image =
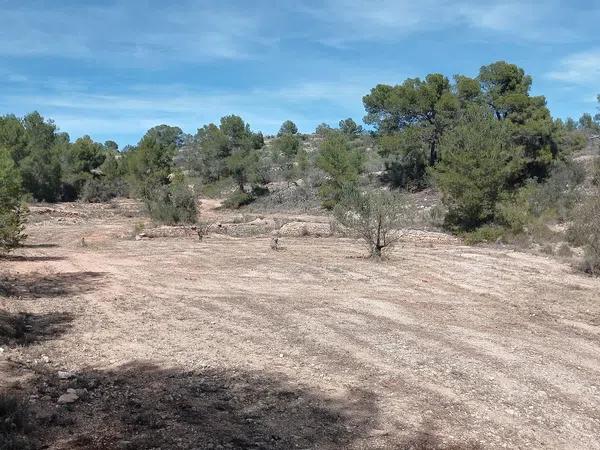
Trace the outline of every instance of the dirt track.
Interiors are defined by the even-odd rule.
[[[137,219],[115,215],[74,223],[46,220],[30,226],[28,246],[0,265],[3,288],[12,296],[0,299],[0,308],[31,313],[32,335],[28,346],[7,348],[3,354],[6,380],[21,379],[19,389],[5,381],[0,386],[34,395],[33,404],[44,422],[42,438],[52,448],[233,448],[600,448],[600,280],[586,277],[552,259],[500,249],[466,247],[439,234],[411,233],[386,261],[378,264],[363,258],[364,250],[357,242],[338,238],[291,238],[282,240],[283,251],[271,251],[268,237],[235,238],[213,234],[202,242],[192,238],[136,240],[124,238]],[[87,389],[85,396],[70,406],[55,407],[57,397],[70,387]],[[77,375],[67,382],[56,379],[57,370],[69,370]]]

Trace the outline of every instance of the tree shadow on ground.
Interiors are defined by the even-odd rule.
[[[69,313],[27,314],[29,313],[9,313],[0,309],[0,344],[11,346],[15,345],[22,346],[27,346],[59,337],[67,331],[74,317]]]
[[[42,274],[36,273],[9,275],[0,275],[0,296],[10,297],[31,298],[55,297],[62,296],[83,294],[91,291],[98,287],[102,284],[105,273],[99,272],[81,271],[83,272],[71,272],[52,274]]]
[[[156,448],[249,448],[272,449],[305,448],[346,448],[356,440],[367,435],[377,417],[376,399],[372,393],[361,390],[353,390],[342,398],[332,397],[292,381],[281,374],[254,371],[209,369],[197,371],[184,371],[160,368],[154,365],[137,362],[113,370],[75,373],[69,380],[60,380],[54,372],[40,375],[23,389],[40,400],[33,405],[39,432],[40,446],[60,441],[68,448],[102,449],[125,448],[139,449]],[[80,398],[73,403],[57,407],[57,398],[71,388]]]
[[[5,255],[0,258],[0,261],[17,262],[40,262],[59,261],[67,259],[61,256],[45,256],[47,255],[39,256],[12,255]]]
[[[55,244],[46,243],[34,244],[27,243],[20,246],[23,248],[54,248],[59,247],[59,245]]]
[[[409,437],[402,440],[393,447],[398,450],[481,450],[483,447],[477,443],[473,442],[459,443],[446,443],[442,437],[434,431],[432,427],[428,424],[425,424],[422,430]]]

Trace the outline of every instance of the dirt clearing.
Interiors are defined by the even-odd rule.
[[[39,441],[51,449],[104,448],[600,448],[600,280],[583,276],[553,259],[500,249],[468,247],[437,233],[409,233],[388,260],[379,264],[363,258],[365,252],[359,243],[343,238],[290,237],[279,240],[283,250],[271,251],[269,236],[239,237],[211,234],[200,243],[197,236],[134,240],[131,231],[140,219],[126,209],[99,208],[94,215],[78,204],[44,212],[29,228],[27,246],[0,263],[0,306],[22,324],[20,335],[0,345],[0,389],[28,397],[38,423]],[[74,402],[57,403],[66,392],[76,396]]]

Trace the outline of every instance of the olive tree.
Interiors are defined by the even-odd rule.
[[[367,246],[371,257],[378,258],[382,257],[384,251],[394,246],[402,236],[401,229],[407,226],[410,222],[410,208],[404,196],[394,192],[376,190],[363,192],[353,188],[345,189],[341,200],[334,209],[334,214],[337,220],[343,227],[347,228],[352,235],[363,240]]]

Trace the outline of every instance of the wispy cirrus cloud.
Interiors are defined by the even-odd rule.
[[[341,80],[335,78],[289,82],[267,88],[259,87],[248,89],[204,89],[182,84],[133,84],[123,88],[101,89],[91,84],[68,85],[68,80],[57,79],[49,81],[32,78],[13,87],[10,92],[0,96],[0,109],[13,105],[19,105],[19,110],[14,112],[21,114],[35,110],[54,119],[58,126],[74,138],[87,133],[100,140],[118,135],[125,136],[121,143],[135,143],[147,129],[161,123],[177,125],[191,134],[208,122],[218,122],[220,117],[233,113],[241,115],[254,129],[269,133],[274,133],[285,119],[293,119],[302,131],[312,131],[318,123],[325,122],[335,125],[340,119],[351,116],[358,120],[363,116],[362,97],[378,82],[395,80],[394,74],[372,74],[361,70]]]
[[[182,0],[174,3],[157,0],[64,0],[52,2],[44,0],[0,0],[0,113],[24,114],[35,109],[52,118],[74,137],[87,133],[98,139],[113,138],[121,142],[135,143],[148,127],[161,122],[179,125],[188,132],[231,112],[242,115],[254,128],[272,133],[284,119],[293,119],[304,132],[321,122],[335,123],[348,115],[358,120],[364,115],[361,99],[376,83],[397,83],[409,76],[423,76],[430,72],[474,74],[478,66],[500,58],[518,63],[531,73],[559,115],[576,114],[590,105],[579,100],[591,94],[583,83],[592,84],[598,79],[598,60],[593,51],[565,57],[565,52],[575,41],[579,48],[597,48],[597,25],[600,21],[600,6],[588,1],[532,0],[419,0],[303,0],[299,2],[264,0]]]
[[[219,59],[242,59],[251,57],[262,48],[273,42],[259,31],[262,21],[260,16],[253,12],[228,7],[224,4],[217,8],[208,7],[206,2],[185,1],[176,3],[151,0],[147,2],[121,2],[104,6],[88,4],[84,2],[67,2],[58,4],[42,2],[27,3],[7,2],[0,18],[0,55],[19,57],[28,56],[32,57],[47,56],[107,62],[115,66],[158,66],[170,63],[191,61],[198,62]]]
[[[548,78],[555,80],[577,84],[596,83],[596,88],[600,90],[600,48],[586,51],[575,53],[568,56],[561,60],[556,69],[547,74]]]
[[[582,30],[576,26],[566,26],[567,14],[571,24],[576,25],[587,11],[565,10],[557,0],[551,0],[542,3],[534,0],[516,1],[493,0],[485,2],[478,1],[422,0],[418,2],[407,0],[327,0],[323,2],[304,4],[297,7],[299,11],[312,16],[316,21],[331,24],[326,29],[322,30],[320,40],[325,44],[340,45],[360,41],[393,41],[401,37],[429,31],[441,31],[450,29],[484,31],[505,39],[528,42],[571,42],[580,39]]]

